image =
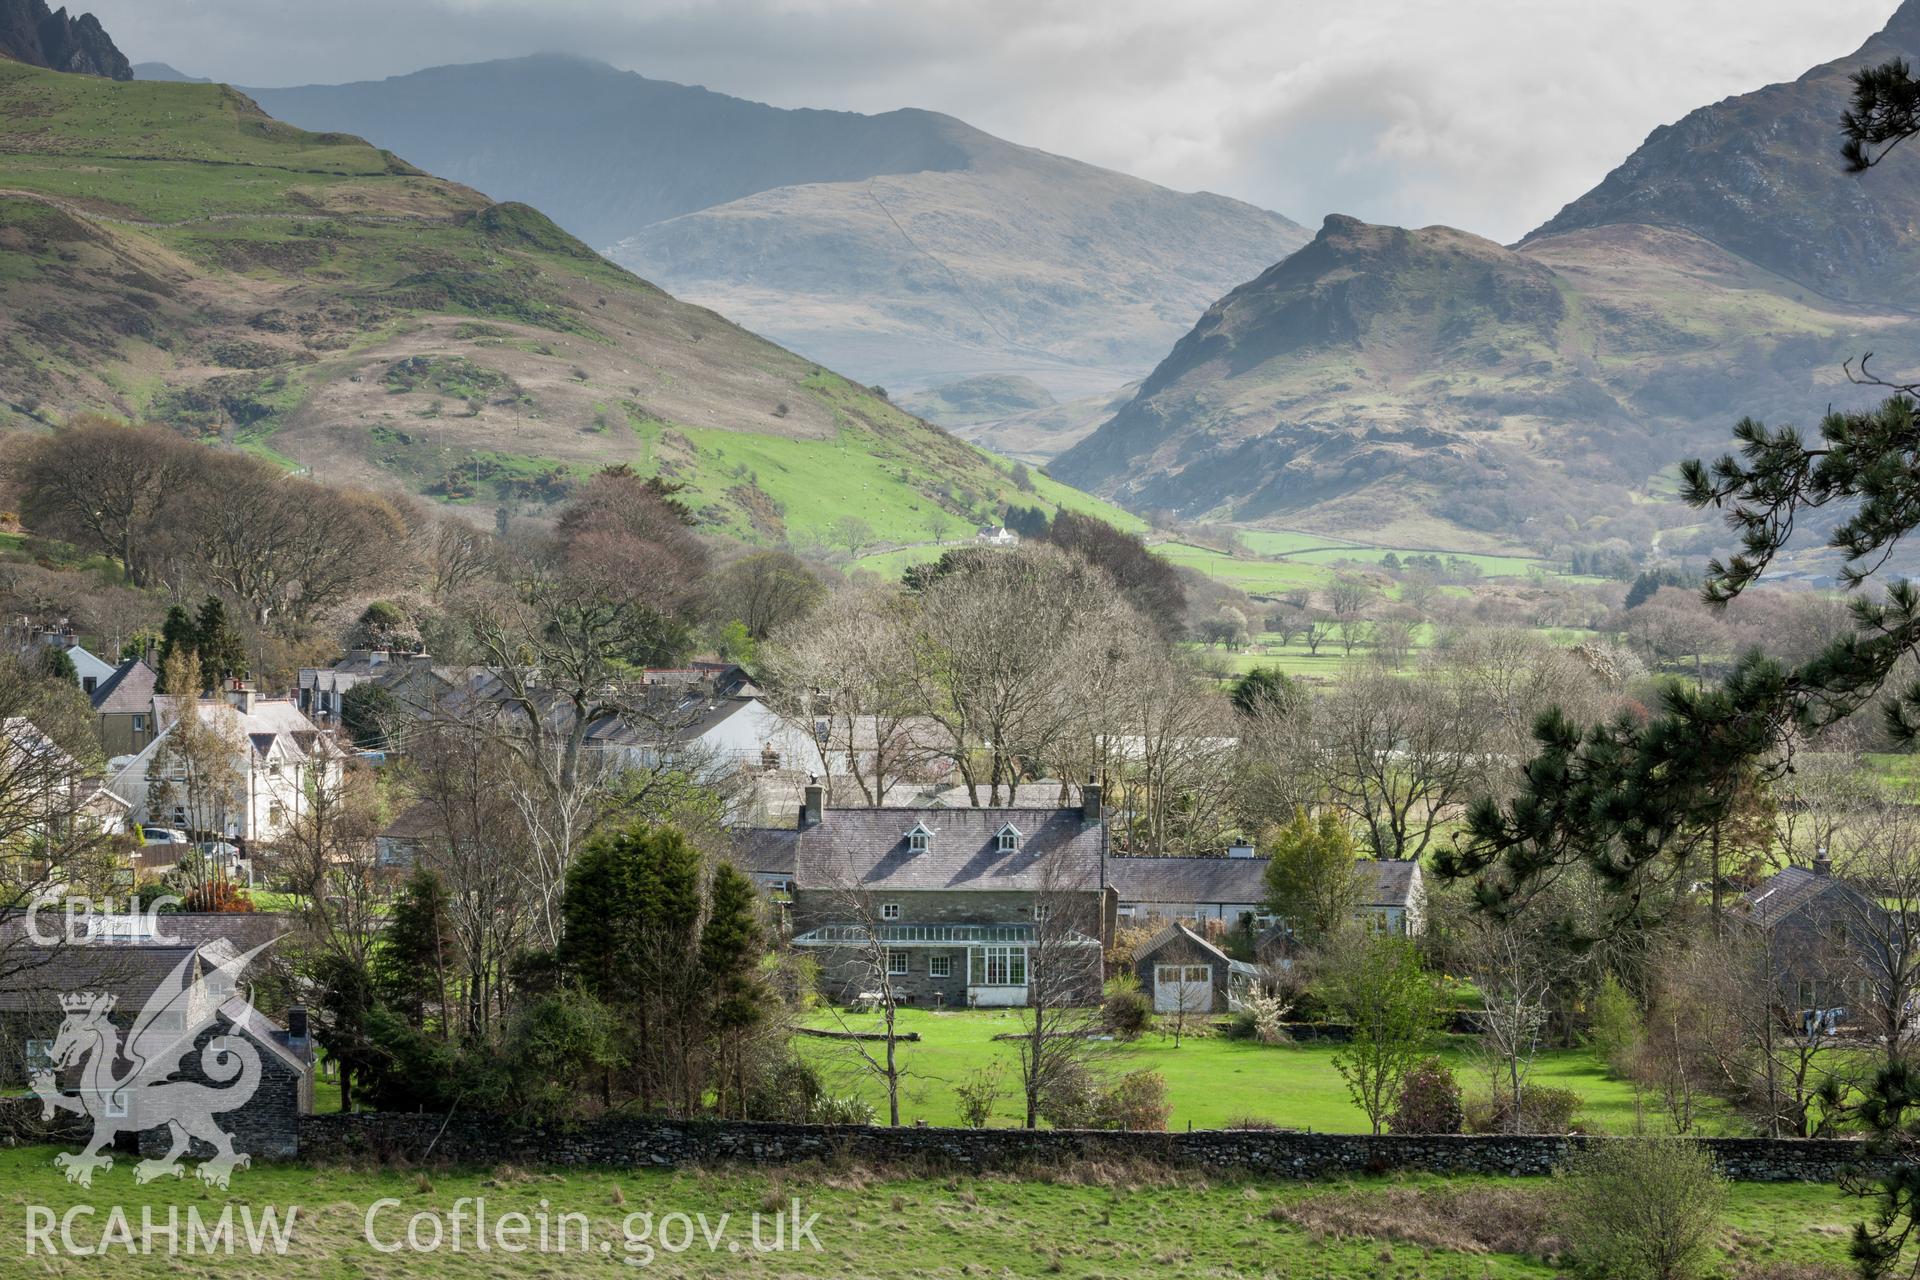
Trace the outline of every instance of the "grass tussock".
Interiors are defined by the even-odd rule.
[[[1556,1230],[1555,1209],[1549,1185],[1535,1187],[1485,1186],[1397,1188],[1332,1192],[1275,1204],[1268,1217],[1299,1227],[1315,1240],[1369,1239],[1410,1244],[1465,1254],[1502,1253],[1549,1258],[1558,1254],[1564,1245]]]

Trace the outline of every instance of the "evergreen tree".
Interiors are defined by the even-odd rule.
[[[72,683],[78,683],[78,673],[70,654],[58,644],[48,644],[41,649],[38,664],[41,674],[47,677]]]
[[[1298,706],[1302,700],[1298,684],[1277,668],[1261,666],[1247,672],[1235,682],[1231,696],[1232,705],[1243,715],[1251,716],[1263,710],[1286,710]]]
[[[229,679],[244,678],[248,670],[244,643],[229,623],[223,601],[218,596],[209,594],[203,602],[194,623],[195,644],[200,657],[202,676],[207,688],[217,690],[223,687]]]
[[[392,906],[376,962],[375,974],[380,1001],[406,1018],[411,1027],[425,1029],[430,1010],[438,1013],[444,1035],[447,998],[447,972],[455,944],[441,880],[428,869],[415,870]]]
[[[737,1108],[744,1117],[744,1100],[747,1089],[744,1036],[762,1018],[764,993],[757,978],[762,952],[757,916],[758,895],[752,882],[728,863],[718,865],[710,883],[708,915],[700,938],[700,967],[707,986],[716,1061],[716,1107],[724,1115]]]
[[[198,646],[198,634],[192,617],[183,606],[176,604],[169,608],[163,623],[156,657],[156,691],[166,693],[193,693],[198,691],[171,690],[168,686],[169,669],[173,667],[176,655],[197,658]]]

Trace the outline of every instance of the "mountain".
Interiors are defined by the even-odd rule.
[[[840,516],[859,516],[875,541],[922,541],[970,520],[989,521],[1004,502],[1096,505],[1041,478],[1037,497],[1016,484],[1010,468],[856,385],[705,310],[679,301],[599,256],[532,208],[435,177],[349,134],[307,132],[269,117],[247,96],[226,86],[97,79],[0,61],[0,424],[31,427],[90,410],[158,420],[209,442],[244,448],[335,480],[406,489],[451,503],[540,506],[598,467],[621,462],[680,481],[710,528],[769,543],[818,541]]]
[[[950,428],[954,434],[992,452],[1035,466],[1046,466],[1121,410],[1137,394],[1140,384],[1136,380],[1112,392],[1096,394],[991,419],[956,422]],[[923,415],[944,423],[937,415]]]
[[[202,84],[211,83],[207,78],[190,76],[163,62],[141,62],[132,65],[132,78],[139,80]]]
[[[1331,216],[1310,245],[1220,298],[1113,417],[1050,465],[1051,474],[1142,509],[1280,523],[1415,545],[1462,546],[1489,538],[1547,553],[1619,539],[1628,549],[1702,550],[1725,543],[1719,523],[1672,500],[1672,468],[1682,457],[1724,450],[1739,417],[1811,425],[1828,407],[1870,404],[1878,393],[1848,383],[1841,362],[1876,350],[1890,375],[1920,364],[1920,323],[1903,280],[1920,216],[1920,168],[1902,156],[1864,182],[1841,171],[1837,126],[1850,68],[1897,54],[1920,55],[1920,0],[1913,0],[1856,55],[1656,130],[1636,156],[1518,246],[1506,247],[1452,228],[1399,229]]]
[[[1674,124],[1657,128],[1621,166],[1527,237],[1528,241],[1581,228],[1638,223],[1686,229],[1795,282],[1841,300],[1910,306],[1920,282],[1920,238],[1914,234],[1920,209],[1920,166],[1904,155],[1866,175],[1846,176],[1839,171],[1837,120],[1850,98],[1850,73],[1895,58],[1920,56],[1920,0],[1905,0],[1886,26],[1853,54],[1814,68],[1792,82],[1773,85],[1696,110]]]
[[[43,0],[0,0],[0,57],[38,67],[121,80],[133,79],[133,70],[92,13],[70,18],[65,8],[50,12]]]
[[[1028,376],[1060,395],[1110,387],[1142,373],[1217,295],[1306,240],[1305,231],[1280,215],[1210,194],[1191,195],[997,139],[949,116],[913,109],[878,114],[782,109],[562,55],[537,55],[344,85],[248,90],[268,111],[309,128],[346,131],[370,138],[433,171],[504,198],[539,204],[565,228],[678,295],[721,310],[748,327],[869,382],[918,389],[982,373]]]

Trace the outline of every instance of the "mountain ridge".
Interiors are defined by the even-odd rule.
[[[560,54],[441,67],[353,85],[247,90],[270,112],[307,127],[356,133],[498,198],[533,200],[565,227],[666,288],[867,382],[920,388],[985,373],[1036,377],[1055,394],[1080,395],[1139,377],[1219,292],[1306,240],[1305,230],[1280,215],[1210,193],[1176,193],[1142,180],[993,137],[951,116],[910,107],[876,115],[773,107]]]

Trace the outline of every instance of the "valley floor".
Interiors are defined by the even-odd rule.
[[[122,1277],[277,1277],[281,1280],[462,1280],[485,1277],[615,1275],[650,1269],[671,1276],[862,1277],[1073,1276],[1399,1278],[1457,1280],[1551,1276],[1553,1185],[1545,1180],[1397,1178],[1323,1184],[1172,1175],[1145,1168],[1080,1169],[1067,1178],[923,1177],[857,1168],[686,1172],[354,1169],[269,1164],[236,1172],[231,1196],[204,1190],[191,1179],[136,1186],[127,1162],[97,1176],[91,1190],[65,1183],[45,1147],[0,1151],[0,1275],[99,1276],[105,1263]],[[1841,1280],[1846,1234],[1863,1207],[1831,1186],[1738,1183],[1718,1246],[1724,1276]],[[105,1256],[26,1254],[29,1211],[60,1221],[78,1206],[95,1210],[72,1218],[74,1245],[98,1247],[114,1206],[139,1230],[143,1210],[156,1222],[194,1210],[209,1223],[230,1206],[238,1223],[271,1207],[294,1221],[283,1252],[174,1253],[135,1254],[113,1245]],[[483,1198],[490,1224],[524,1213],[534,1241],[543,1215],[552,1228],[547,1251],[503,1252],[496,1234],[483,1251],[474,1237],[471,1198]],[[755,1249],[754,1214],[762,1246],[773,1244],[775,1216],[783,1221],[781,1251]],[[416,1252],[408,1244],[409,1223],[422,1246],[441,1230],[440,1249]],[[450,1247],[456,1210],[465,1212],[458,1251]],[[560,1216],[569,1215],[566,1253],[557,1251]]]

